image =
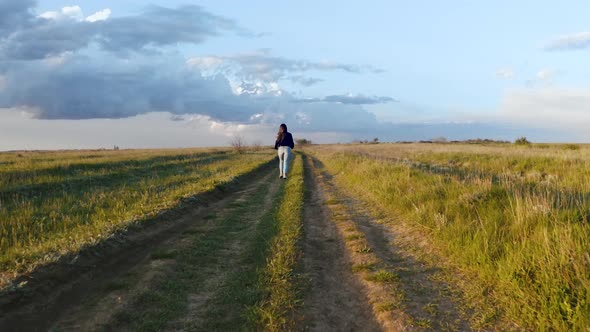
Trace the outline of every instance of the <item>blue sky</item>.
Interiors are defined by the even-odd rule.
[[[395,130],[390,139],[420,139],[442,135],[451,138],[467,138],[481,133],[480,125],[491,129],[484,131],[491,138],[511,139],[526,134],[540,141],[588,141],[585,127],[590,123],[590,68],[587,64],[590,40],[587,16],[590,3],[583,1],[569,1],[565,4],[552,1],[491,1],[486,3],[469,1],[372,1],[368,2],[314,1],[283,2],[279,5],[276,1],[152,1],[154,5],[174,10],[186,5],[197,6],[194,21],[213,14],[213,33],[205,26],[191,27],[204,35],[203,39],[186,41],[180,34],[186,25],[178,24],[179,41],[162,41],[162,35],[149,35],[151,20],[158,20],[154,13],[146,15],[146,1],[82,1],[41,0],[35,4],[28,0],[34,17],[49,12],[60,12],[65,7],[79,6],[81,13],[77,23],[68,18],[54,18],[56,25],[78,24],[81,30],[90,27],[83,18],[105,9],[111,10],[106,20],[111,38],[116,39],[125,19],[145,15],[145,29],[108,45],[95,38],[108,39],[100,29],[82,36],[70,36],[77,46],[66,48],[63,42],[53,51],[37,58],[18,59],[22,69],[4,69],[4,85],[11,87],[9,77],[17,78],[47,62],[57,63],[42,76],[60,97],[48,96],[43,100],[15,99],[14,95],[34,95],[24,88],[3,101],[5,124],[20,117],[24,128],[33,121],[47,123],[47,133],[82,124],[101,130],[102,119],[125,120],[135,117],[145,126],[150,113],[171,113],[174,117],[167,130],[179,125],[211,134],[209,141],[204,134],[197,145],[223,145],[229,135],[239,134],[261,140],[274,131],[278,120],[290,121],[301,134],[326,142],[387,135]],[[97,103],[114,95],[118,101],[127,99],[120,91],[100,90],[109,96],[90,96],[69,101],[50,79],[77,79],[86,84],[104,76],[103,68],[113,66],[108,73],[118,77],[148,73],[154,81],[149,87],[174,91],[190,86],[208,91],[207,96],[232,88],[236,97],[220,93],[220,101],[232,100],[229,106],[246,109],[242,114],[233,114],[225,103],[218,111],[214,99],[195,106],[185,101],[194,97],[189,89],[173,100],[157,105],[186,105],[169,110],[164,107],[153,108],[154,101],[129,103],[122,112],[115,106],[104,105],[118,111],[101,112]],[[0,49],[9,50],[23,45],[23,38],[48,38],[23,25],[22,30],[9,30],[0,41]],[[31,146],[53,147],[44,143],[42,137],[3,136],[0,122],[0,137],[5,143],[5,149]],[[93,147],[111,144],[108,140],[86,140],[72,135],[62,137],[68,144],[56,143],[54,147]],[[126,142],[129,147],[195,145],[189,136],[161,145],[157,139],[138,142],[130,138]],[[236,86],[244,83],[259,84],[263,90],[247,100]],[[149,39],[135,49],[121,44],[134,36]],[[187,64],[203,81],[187,83],[184,77]],[[437,124],[437,131],[416,134],[415,125]],[[158,76],[179,71],[175,77],[166,77],[166,86]],[[88,98],[93,99],[93,109],[82,110]],[[148,51],[150,38],[157,38],[159,44]],[[411,124],[413,129],[405,132],[399,124]],[[217,75],[224,78],[210,84],[209,80]],[[0,63],[14,61],[6,55]],[[10,5],[18,0],[0,0]],[[135,29],[132,23],[124,29]],[[74,76],[68,68],[76,68]]]

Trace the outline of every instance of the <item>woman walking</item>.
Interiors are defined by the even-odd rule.
[[[287,127],[285,124],[281,124],[279,129],[275,143],[275,147],[278,151],[279,160],[280,178],[287,179],[288,167],[291,155],[291,151],[294,147],[294,143],[292,135],[287,131]]]

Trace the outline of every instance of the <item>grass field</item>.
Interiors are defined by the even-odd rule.
[[[61,255],[79,250],[82,246],[95,243],[135,221],[141,220],[161,210],[177,205],[181,199],[202,193],[229,182],[236,177],[269,161],[273,156],[267,152],[261,153],[251,152],[238,154],[228,149],[184,149],[178,150],[83,151],[49,152],[0,153],[0,275],[5,281],[16,274],[29,270],[39,263],[52,261]]]
[[[0,276],[3,287],[19,276],[33,275],[22,289],[13,287],[0,297],[0,329],[178,331],[207,330],[467,330],[584,331],[590,326],[590,147],[584,145],[440,144],[310,145],[294,155],[288,180],[278,179],[275,154],[271,149],[238,153],[229,149],[27,152],[0,153]],[[88,254],[77,261],[57,263],[55,269],[35,280],[37,269],[84,248],[95,248],[100,259]],[[111,249],[101,246],[122,230],[130,238]],[[27,319],[33,311],[37,320]]]
[[[355,145],[315,146],[312,152],[335,177],[337,184],[371,206],[376,214],[394,217],[406,227],[418,231],[430,244],[436,256],[441,257],[476,281],[464,284],[465,297],[472,302],[491,299],[487,304],[481,304],[475,326],[483,326],[500,317],[514,323],[519,328],[539,330],[582,330],[590,326],[590,148],[565,145],[540,146],[427,144],[382,144],[378,145]],[[489,310],[496,304],[499,310]]]

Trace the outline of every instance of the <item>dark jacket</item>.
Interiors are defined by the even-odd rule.
[[[292,150],[294,147],[294,142],[291,133],[287,132],[285,135],[285,136],[281,141],[277,140],[275,142],[275,149],[278,149],[278,147],[283,146],[289,146]]]

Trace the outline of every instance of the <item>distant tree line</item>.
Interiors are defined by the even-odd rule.
[[[379,144],[379,138],[374,138],[371,140],[357,140],[353,141],[353,143],[362,144]]]

